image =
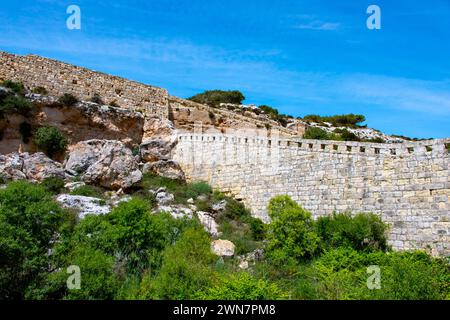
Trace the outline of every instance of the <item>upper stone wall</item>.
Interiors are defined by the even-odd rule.
[[[92,71],[88,69],[33,55],[23,56],[0,52],[0,78],[16,81],[21,81],[28,89],[32,89],[36,87],[43,87],[48,91],[50,95],[59,96],[65,93],[70,93],[82,100],[88,100],[96,93],[100,95],[106,104],[115,102],[121,107],[142,111],[145,115],[152,116],[168,117],[168,93],[166,90],[132,81],[122,78]]]
[[[266,209],[271,197],[286,193],[316,217],[336,212],[373,212],[380,215],[384,221],[390,224],[390,244],[396,249],[430,248],[433,254],[450,254],[450,155],[448,149],[450,139],[388,144],[292,139],[283,138],[272,134],[270,139],[263,135],[227,134],[180,134],[173,158],[178,161],[189,179],[207,181],[214,187],[231,193],[245,202],[251,209],[253,215],[268,221]]]

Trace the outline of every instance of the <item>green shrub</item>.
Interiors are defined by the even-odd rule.
[[[44,151],[49,157],[53,157],[56,154],[62,152],[66,149],[67,141],[66,137],[62,134],[58,128],[50,126],[44,126],[37,129],[34,140],[38,148]]]
[[[24,85],[20,82],[15,82],[10,80],[6,80],[1,83],[1,86],[11,89],[14,93],[21,95],[25,94],[25,89]]]
[[[304,136],[302,137],[305,139],[327,140],[330,140],[330,135],[324,130],[317,127],[309,127],[305,132]]]
[[[39,284],[42,274],[47,274],[49,261],[48,252],[52,247],[52,241],[60,229],[65,219],[64,211],[52,200],[51,195],[40,186],[25,182],[10,182],[6,189],[0,190],[0,295],[0,299],[23,299],[29,288]]]
[[[377,215],[370,213],[359,213],[353,217],[348,213],[343,213],[339,214],[334,214],[330,216],[320,217],[317,220],[317,232],[321,240],[321,247],[326,248],[345,246],[353,248],[357,250],[367,250],[371,251],[376,250],[388,251],[387,238],[386,234],[388,227]]]
[[[360,141],[361,139],[355,134],[346,129],[335,129],[334,132],[340,134],[342,140],[347,141]]]
[[[249,223],[253,238],[254,239],[258,241],[262,240],[265,238],[266,234],[266,227],[262,220],[261,220],[257,218],[251,217],[246,221]]]
[[[66,93],[59,97],[58,102],[67,107],[70,107],[74,105],[79,102],[78,98],[77,98],[73,95],[69,93]]]
[[[355,127],[366,120],[364,116],[363,115],[347,114],[345,115],[324,116],[314,115],[308,115],[303,118],[305,121],[319,123],[327,122],[332,124],[334,126],[340,127],[339,126]]]
[[[34,287],[28,295],[26,299],[54,299],[77,300],[110,300],[114,298],[120,284],[118,276],[114,272],[114,266],[115,260],[113,256],[107,255],[100,250],[82,245],[77,247],[64,258],[60,268],[46,275],[39,287]],[[81,272],[80,276],[81,284],[80,289],[68,289],[66,283],[70,274],[66,273],[69,266],[78,266]]]
[[[265,112],[267,114],[271,116],[276,118],[279,114],[278,110],[272,107],[266,105],[262,105],[258,107],[258,108]]]
[[[189,98],[187,99],[195,102],[208,105],[212,107],[218,107],[221,103],[240,104],[246,99],[243,94],[239,91],[231,91],[214,90],[210,91],[206,91]]]
[[[267,300],[286,299],[287,295],[278,288],[276,284],[271,283],[264,279],[256,279],[245,272],[239,272],[239,273],[221,277],[218,284],[210,288],[208,288],[203,292],[199,292],[195,297],[202,300]]]
[[[139,296],[140,299],[168,299],[172,300],[187,299],[192,299],[196,297],[198,291],[202,291],[211,286],[216,276],[211,267],[217,258],[211,253],[210,244],[210,240],[208,236],[201,227],[187,229],[182,233],[181,237],[174,245],[169,247],[165,250],[163,262],[160,270],[155,278],[148,276],[144,277],[141,286]]]
[[[63,179],[58,177],[47,177],[49,178],[45,178],[41,183],[41,186],[48,192],[54,194],[59,194],[64,188],[65,183]]]
[[[27,144],[29,143],[30,139],[32,136],[32,125],[27,122],[22,122],[19,126],[19,131],[21,135],[22,139],[23,142]]]
[[[4,114],[14,112],[16,112],[23,115],[27,115],[31,110],[32,108],[32,104],[29,100],[22,96],[10,95],[3,99],[0,106],[0,114]]]
[[[41,86],[39,86],[35,88],[32,91],[32,93],[43,95],[47,95],[48,93],[47,89]]]
[[[275,264],[281,265],[294,263],[307,260],[313,257],[318,249],[319,239],[315,231],[315,226],[310,213],[304,210],[288,196],[278,196],[271,199],[269,203],[268,210],[269,215],[272,220],[268,226],[267,241],[268,239],[266,251],[268,258]]]
[[[315,272],[314,277],[318,278],[317,293],[322,299],[367,299],[400,300],[416,300],[443,299],[447,298],[450,291],[449,283],[450,273],[448,261],[441,259],[435,259],[423,252],[393,252],[388,254],[378,251],[370,253],[360,252],[350,248],[339,248],[328,251],[314,262],[313,268]],[[371,290],[366,286],[369,275],[367,268],[372,265],[380,267],[380,289]]]
[[[102,105],[104,105],[104,102],[101,97],[98,93],[96,93],[91,97],[90,101],[97,104]]]
[[[212,191],[211,187],[205,182],[187,183],[183,181],[179,181],[159,176],[152,173],[145,173],[141,182],[140,187],[145,190],[151,189],[155,190],[164,186],[168,192],[174,194],[176,204],[177,203],[184,203],[190,198],[196,198],[201,195],[209,196]]]

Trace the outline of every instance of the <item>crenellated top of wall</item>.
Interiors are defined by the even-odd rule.
[[[168,118],[168,92],[164,89],[142,84],[122,78],[98,72],[50,59],[34,55],[28,55],[24,56],[11,54],[4,52],[0,52],[0,78],[22,82],[29,90],[38,87],[44,87],[51,95],[59,96],[65,93],[70,93],[82,100],[89,100],[95,93],[99,94],[104,102],[108,104],[114,102],[123,108],[128,108],[141,111],[145,114],[152,116],[156,115]]]
[[[207,141],[221,141],[234,144],[243,144],[264,145],[268,147],[272,147],[277,146],[281,148],[294,148],[306,151],[316,152],[331,153],[367,155],[387,155],[395,157],[416,156],[422,155],[439,156],[450,156],[450,138],[409,142],[394,144],[345,141],[303,139],[294,137],[287,137],[281,136],[275,131],[268,137],[267,133],[260,131],[255,134],[238,132],[225,134],[209,133],[178,133],[180,141],[185,141],[187,140],[209,142]]]

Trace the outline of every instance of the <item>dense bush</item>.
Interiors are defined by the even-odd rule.
[[[317,251],[319,243],[319,238],[315,232],[314,223],[309,212],[304,210],[288,196],[278,196],[269,201],[268,214],[272,220],[268,227],[267,241],[268,240],[266,249],[268,258],[275,264],[292,264],[301,261],[307,260],[313,257]]]
[[[25,93],[25,89],[24,85],[20,82],[16,82],[9,80],[4,80],[0,85],[1,86],[11,89],[13,92],[19,95],[24,95]]]
[[[278,110],[272,107],[266,105],[262,105],[258,107],[267,114],[271,116],[276,118],[279,114]]]
[[[424,252],[391,252],[387,250],[385,234],[386,227],[377,216],[370,214],[336,214],[313,221],[309,214],[287,196],[278,196],[270,201],[268,209],[272,222],[266,226],[251,216],[242,204],[216,191],[212,192],[207,184],[178,184],[177,190],[180,194],[188,190],[204,200],[208,206],[221,200],[227,200],[227,207],[216,218],[223,233],[221,238],[232,240],[236,245],[235,255],[239,255],[264,246],[266,255],[250,266],[249,272],[238,271],[237,264],[241,261],[233,257],[222,259],[212,254],[210,245],[211,239],[196,219],[174,219],[168,213],[152,214],[147,201],[136,199],[121,203],[108,215],[88,215],[81,220],[55,203],[50,192],[57,192],[62,181],[47,179],[39,185],[26,182],[11,182],[0,193],[0,299],[283,299],[287,298],[302,299],[450,299],[450,272],[448,259],[433,258]],[[69,275],[66,271],[71,264],[81,268],[81,290],[68,290],[66,283]],[[379,266],[381,274],[381,289],[368,289],[368,266]],[[164,180],[172,189],[176,185]]]
[[[69,93],[66,93],[59,97],[58,102],[67,107],[70,107],[76,104],[80,100],[73,95]]]
[[[241,104],[245,98],[243,94],[239,91],[230,91],[214,90],[206,91],[189,98],[187,99],[195,102],[208,105],[212,107],[218,107],[222,103]]]
[[[312,122],[319,123],[327,122],[332,124],[334,126],[342,126],[355,127],[366,120],[364,116],[363,115],[348,114],[344,115],[325,116],[313,115],[308,115],[302,118],[306,121]]]
[[[41,186],[47,191],[53,194],[59,194],[64,188],[65,183],[64,180],[58,177],[49,177],[47,178],[46,178],[42,181]]]
[[[361,139],[355,134],[346,129],[335,129],[334,132],[340,134],[341,139],[344,141],[360,141]]]
[[[32,108],[32,104],[29,100],[22,96],[14,95],[10,95],[0,101],[0,115],[3,115],[9,113],[15,112],[23,115],[27,115],[31,110]]]
[[[66,149],[67,141],[66,137],[62,134],[58,128],[50,126],[44,126],[37,129],[34,136],[34,140],[38,148],[44,151],[49,157],[53,157],[56,153],[62,152]]]
[[[286,299],[287,295],[278,288],[276,284],[270,282],[264,279],[258,279],[254,278],[244,271],[227,277],[222,277],[219,281],[219,283],[214,286],[209,288],[203,292],[199,292],[196,297],[197,299],[206,300],[269,300]]]
[[[330,140],[330,134],[324,130],[317,127],[309,127],[305,132],[303,138],[306,139],[326,140]]]
[[[311,271],[319,281],[316,287],[316,294],[322,299],[393,299],[406,300],[429,299],[447,299],[450,292],[449,284],[450,274],[448,261],[432,258],[428,255],[420,251],[412,252],[395,252],[387,254],[380,251],[369,253],[361,252],[348,248],[341,248],[328,251],[314,262]],[[380,267],[380,289],[368,289],[367,284],[368,274],[366,268],[373,265]]]
[[[144,277],[140,290],[139,297],[145,299],[192,299],[196,297],[198,291],[202,291],[211,286],[216,276],[211,267],[217,258],[211,253],[210,246],[210,239],[204,230],[200,228],[190,228],[185,230],[180,239],[172,246],[168,247],[164,254],[163,264],[158,274],[153,280],[151,276]]]
[[[370,213],[361,213],[357,214],[353,217],[348,213],[335,214],[329,216],[319,217],[317,221],[317,232],[321,239],[321,246],[328,249],[332,247],[338,247],[342,246],[349,247],[359,250],[381,250],[385,251],[388,249],[386,233],[388,227],[381,220],[377,215]]]
[[[43,187],[25,182],[11,182],[6,189],[0,191],[0,299],[23,299],[30,288],[36,286],[49,268],[48,253],[52,246],[53,239],[61,228],[65,220],[63,210],[52,200],[51,195],[46,192]]]

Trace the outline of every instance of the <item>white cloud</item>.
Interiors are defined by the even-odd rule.
[[[323,21],[322,19],[318,19],[317,16],[313,15],[306,14],[296,15],[291,18],[295,21],[292,27],[295,29],[317,30],[324,31],[332,31],[337,30],[341,27],[341,23],[335,22]]]
[[[323,22],[321,21],[316,20],[306,24],[299,24],[294,26],[295,29],[302,29],[317,30],[321,30],[330,31],[339,29],[340,25],[340,23]]]

